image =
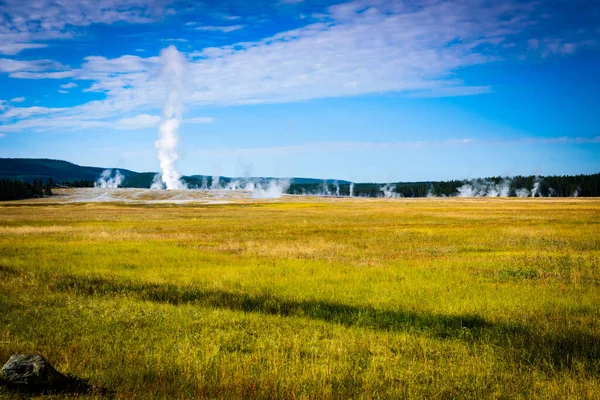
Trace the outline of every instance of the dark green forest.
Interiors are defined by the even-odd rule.
[[[70,180],[65,180],[60,183],[60,186],[64,187],[73,188],[77,188],[94,187],[94,183],[95,181],[83,179],[79,180],[75,180],[69,181]]]
[[[30,183],[18,180],[0,179],[0,200],[18,200],[30,198],[37,198],[47,196],[52,196],[52,188],[55,184],[50,177],[44,185],[42,181],[35,180]]]

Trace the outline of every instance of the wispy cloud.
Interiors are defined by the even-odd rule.
[[[449,86],[447,87],[430,88],[407,93],[407,96],[412,97],[421,98],[452,97],[469,96],[489,93],[493,91],[492,86]]]
[[[15,97],[10,100],[11,103],[19,103],[25,101],[26,98],[24,97]]]
[[[26,49],[33,49],[44,48],[48,46],[48,44],[38,43],[7,42],[9,43],[4,43],[0,44],[0,54],[11,55],[15,55]]]
[[[539,53],[544,58],[554,55],[565,56],[574,54],[578,50],[582,48],[598,45],[599,44],[595,40],[587,39],[571,41],[561,38],[546,38],[542,40],[534,38],[527,41],[529,50]]]
[[[0,54],[14,55],[24,50],[46,47],[45,41],[60,39],[67,39],[73,36],[72,28],[88,26],[92,24],[112,24],[117,22],[136,23],[148,23],[161,18],[166,14],[165,7],[168,2],[161,0],[128,0],[126,4],[121,0],[104,0],[101,7],[94,1],[67,2],[50,0],[38,0],[34,1],[5,1],[0,3],[0,36]]]
[[[239,30],[245,27],[244,25],[231,25],[227,26],[202,26],[194,28],[198,31],[218,31],[226,33],[234,31]]]
[[[64,89],[69,89],[74,88],[79,86],[77,84],[73,82],[68,82],[70,83],[63,84],[59,86]]]
[[[456,71],[463,67],[494,61],[496,57],[483,52],[484,45],[496,46],[502,41],[504,36],[520,32],[524,27],[519,18],[510,18],[528,11],[518,5],[489,3],[429,2],[417,7],[401,2],[363,1],[359,0],[329,7],[324,21],[275,35],[262,41],[208,49],[192,54],[198,60],[191,67],[198,89],[191,98],[198,104],[245,104],[304,100],[316,98],[388,92],[409,92],[419,96],[452,96],[478,94],[492,91],[489,86],[469,87],[454,76]]]
[[[17,60],[5,58],[0,58],[0,73],[7,73],[11,76],[22,72],[29,73],[36,73],[43,72],[47,74],[57,71],[65,71],[69,69],[67,66],[52,60],[43,59],[33,60]]]
[[[210,117],[196,117],[194,118],[188,118],[184,119],[184,123],[201,124],[211,123],[214,122],[214,118]]]
[[[100,115],[94,116],[97,118],[83,118],[78,114],[67,113],[65,109],[53,108],[55,109],[47,109],[32,107],[28,109],[17,109],[13,108],[0,115],[0,121],[17,117],[24,117],[27,115],[36,116],[36,118],[24,118],[16,124],[0,124],[0,132],[17,132],[23,130],[30,130],[41,132],[57,129],[66,130],[81,130],[101,128],[107,129],[126,130],[135,130],[147,128],[155,128],[160,121],[160,117],[147,114],[141,114],[130,117],[115,119]]]
[[[523,138],[518,140],[510,141],[503,141],[506,143],[535,144],[596,144],[600,143],[600,136],[590,137],[578,137],[560,136],[562,137],[546,138]]]
[[[35,116],[52,114],[53,113],[59,113],[68,110],[67,108],[52,108],[35,106],[33,107],[27,107],[23,108],[19,107],[10,108],[6,111],[0,115],[0,120],[17,119],[24,119],[29,118]]]
[[[160,117],[146,114],[141,114],[136,116],[117,120],[115,125],[116,129],[125,130],[131,130],[147,128],[156,127],[160,121]]]
[[[160,40],[164,42],[174,42],[187,43],[188,41],[188,39],[180,38],[164,38]]]

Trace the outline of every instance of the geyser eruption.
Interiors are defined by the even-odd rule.
[[[187,188],[184,182],[180,181],[181,176],[176,169],[175,163],[178,158],[177,150],[178,138],[178,129],[182,121],[183,107],[184,80],[185,76],[186,61],[184,56],[172,45],[161,51],[160,57],[162,64],[162,71],[161,76],[167,92],[166,102],[163,108],[163,113],[159,128],[159,139],[154,143],[158,151],[158,156],[162,173],[161,179],[167,190],[179,189],[183,189]]]

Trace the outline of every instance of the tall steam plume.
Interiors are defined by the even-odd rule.
[[[162,173],[161,178],[167,190],[180,189],[186,189],[185,183],[180,180],[181,176],[176,169],[175,163],[178,158],[177,150],[178,136],[178,128],[182,121],[183,107],[184,79],[185,75],[186,63],[185,57],[172,45],[161,51],[160,57],[162,64],[162,78],[167,91],[167,95],[159,130],[159,139],[154,143],[158,151],[158,156]]]

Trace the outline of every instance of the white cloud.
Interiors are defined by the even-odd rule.
[[[79,86],[77,84],[73,82],[68,82],[70,83],[67,83],[59,86],[64,89],[69,89],[74,88]]]
[[[238,20],[242,18],[241,16],[231,15],[226,15],[222,16],[223,19],[231,21]]]
[[[9,42],[0,44],[0,54],[11,55],[15,55],[26,49],[32,49],[43,48],[47,47],[47,44],[37,43],[21,43],[15,42],[13,43]],[[2,38],[2,35],[0,35],[0,38]]]
[[[483,48],[500,44],[506,35],[519,32],[524,28],[519,18],[509,18],[523,12],[518,6],[510,7],[505,4],[436,1],[417,6],[404,2],[368,1],[359,0],[330,7],[327,14],[328,20],[276,35],[258,42],[206,49],[192,55],[198,59],[191,67],[197,88],[191,99],[197,104],[245,104],[304,100],[318,98],[388,92],[409,92],[424,96],[452,96],[485,93],[492,89],[487,86],[468,87],[453,75],[461,68],[497,60],[495,56],[483,52]]]
[[[577,137],[561,136],[563,137],[547,138],[542,137],[536,138],[523,138],[513,142],[525,144],[596,144],[600,143],[600,136],[592,137]]]
[[[567,41],[563,39],[554,39],[547,39],[544,43],[545,47],[542,53],[543,57],[547,57],[551,54],[556,55],[570,55],[575,53],[580,48],[598,44],[592,40],[572,41],[574,42]]]
[[[95,24],[112,24],[117,22],[138,23],[147,23],[159,19],[164,15],[170,13],[164,8],[168,2],[161,0],[129,0],[125,3],[121,0],[103,0],[101,8],[95,0],[62,1],[48,0],[25,1],[19,0],[9,0],[0,3],[0,54],[14,55],[25,49],[33,49],[48,46],[44,41],[69,38],[73,36],[71,30],[75,27],[83,27]]]
[[[598,44],[596,41],[588,39],[580,40],[571,40],[571,41],[561,38],[547,38],[540,40],[541,39],[532,38],[527,41],[529,51],[537,52],[544,58],[554,55],[564,56],[573,54],[580,48],[592,46]]]
[[[5,137],[5,134],[1,134],[0,132],[0,137]]]
[[[140,23],[147,23],[159,18],[164,9],[165,1],[159,0],[129,0],[125,3],[121,0],[103,0],[101,8],[95,0],[80,0],[76,2],[67,2],[51,0],[23,1],[16,0],[5,2],[0,8],[2,12],[10,16],[11,27],[19,31],[26,31],[35,28],[39,30],[61,30],[69,26],[87,26],[95,23],[110,24],[117,22]]]
[[[425,97],[429,98],[444,97],[453,97],[468,96],[488,93],[492,92],[492,88],[489,86],[450,86],[448,87],[441,87],[422,90],[410,93],[408,93],[408,97]]]
[[[0,58],[0,73],[9,73],[11,77],[14,74],[23,72],[30,73],[46,72],[51,71],[66,70],[68,67],[60,63],[50,60],[43,59],[33,60],[17,60],[5,58]]]
[[[184,123],[204,124],[214,122],[214,118],[210,117],[197,117],[193,118],[188,118],[184,119]]]
[[[244,25],[232,25],[228,26],[203,26],[195,28],[196,30],[201,31],[215,31],[226,32],[224,33],[230,32],[241,29],[245,27]]]
[[[185,102],[191,107],[206,105],[224,105],[298,101],[319,98],[390,92],[403,92],[420,96],[463,95],[487,92],[491,89],[486,86],[469,87],[454,76],[458,69],[495,60],[492,56],[476,50],[478,45],[500,43],[503,35],[523,29],[518,19],[508,18],[521,12],[519,8],[491,4],[437,1],[416,7],[410,4],[374,0],[368,1],[358,0],[328,8],[328,21],[313,24],[256,42],[239,43],[219,48],[210,48],[191,54],[188,71],[189,91]],[[165,91],[155,78],[159,66],[157,57],[143,57],[126,55],[113,59],[96,56],[86,57],[80,68],[70,69],[60,65],[20,65],[5,67],[13,77],[34,79],[45,78],[66,78],[93,82],[84,91],[105,93],[106,99],[82,104],[50,118],[40,117],[0,127],[1,131],[16,131],[24,129],[80,129],[84,126],[99,126],[126,113],[155,113],[160,107]]]
[[[58,93],[65,94],[67,94],[70,93],[66,90],[58,90]]]
[[[12,72],[8,75],[12,78],[27,79],[60,79],[71,78],[75,76],[75,70],[64,70],[66,71],[44,72],[38,72],[20,71]]]
[[[153,127],[157,126],[160,121],[160,117],[146,114],[141,114],[134,117],[129,118],[125,118],[117,120],[115,125],[116,129],[125,130],[132,130]]]
[[[12,99],[9,101],[12,103],[19,103],[25,101],[26,98],[24,97],[16,97]]]
[[[124,5],[122,0],[103,0],[101,8],[95,0],[80,0],[75,2],[48,0],[25,1],[19,0],[7,0],[0,3],[0,55],[14,56],[25,50],[38,49],[48,47],[48,41],[71,39],[82,31],[77,28],[97,24],[112,24],[116,22],[137,23],[147,23],[160,19],[165,15],[172,14],[171,10],[165,8],[169,1],[159,0],[128,0]],[[46,60],[21,61],[12,59],[0,59],[0,73],[8,73],[11,78],[34,79],[48,78],[61,79],[72,77],[73,73],[63,66],[55,65],[42,65]]]
[[[40,110],[36,118],[24,119],[12,124],[0,124],[0,132],[16,132],[24,130],[32,130],[38,132],[50,131],[55,129],[66,130],[84,130],[101,128],[106,129],[131,130],[156,127],[160,120],[160,117],[146,114],[142,114],[132,117],[123,118],[115,120],[111,118],[115,113],[102,113],[97,110],[88,113],[66,109],[53,109],[44,111]],[[5,114],[0,114],[0,120],[4,119]]]
[[[10,108],[2,114],[0,114],[0,119],[6,120],[7,119],[25,119],[36,116],[62,112],[68,110],[67,108],[50,108],[44,107],[34,106],[32,107],[16,107]]]
[[[188,107],[301,101],[309,99],[395,92],[418,97],[463,96],[490,92],[494,88],[484,85],[470,87],[457,77],[461,68],[499,60],[495,48],[503,48],[506,39],[523,31],[528,25],[529,6],[516,2],[459,1],[430,0],[418,3],[409,1],[357,0],[327,8],[321,21],[255,42],[246,42],[189,53],[187,102]],[[57,79],[70,78],[74,81],[92,82],[84,91],[105,93],[105,99],[85,103],[48,116],[39,115],[0,126],[0,131],[17,131],[27,129],[76,129],[115,126],[111,121],[125,114],[140,114],[150,117],[160,109],[165,90],[156,80],[159,65],[158,58],[125,55],[114,59],[97,56],[86,57],[80,68],[72,69],[49,60],[21,61],[0,58],[0,70],[15,78],[40,79]],[[222,30],[233,26],[204,26],[202,30]],[[110,0],[108,9],[116,3]],[[84,19],[79,24],[92,23]],[[569,52],[569,45],[561,51]]]

